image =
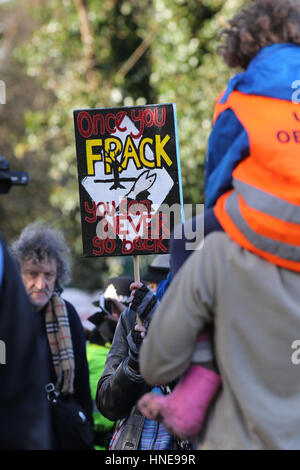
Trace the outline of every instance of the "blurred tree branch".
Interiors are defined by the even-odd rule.
[[[149,32],[141,43],[137,48],[127,60],[121,67],[117,73],[116,76],[116,81],[121,81],[134,66],[147,50],[150,46],[156,34],[157,29],[156,29]]]
[[[93,32],[90,23],[88,15],[88,7],[87,0],[74,0],[75,5],[78,13],[80,25],[80,31],[82,43],[84,48],[84,52],[86,63],[86,71],[88,83],[89,91],[93,92],[96,90],[99,84],[99,79],[98,74],[96,68],[96,57],[95,44]]]

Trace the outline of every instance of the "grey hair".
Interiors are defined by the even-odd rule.
[[[57,269],[56,286],[61,291],[62,286],[70,280],[70,274],[71,272],[69,258],[69,249],[66,244],[63,234],[56,229],[50,228],[43,224],[36,222],[25,227],[16,241],[14,241],[11,247],[12,253],[20,267],[20,269],[24,261],[31,260],[37,264],[45,260],[51,259],[55,261]]]

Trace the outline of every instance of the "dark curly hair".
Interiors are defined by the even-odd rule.
[[[239,11],[229,22],[230,27],[222,29],[219,37],[226,36],[224,44],[218,48],[218,52],[223,58],[229,67],[240,67],[245,70],[249,63],[263,47],[278,43],[293,43],[300,46],[300,0],[253,0]]]

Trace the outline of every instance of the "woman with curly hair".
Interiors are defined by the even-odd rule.
[[[239,67],[243,70],[232,78],[216,103],[213,128],[208,143],[206,166],[206,210],[204,216],[204,235],[211,234],[205,243],[205,250],[197,250],[176,276],[151,325],[141,353],[141,371],[147,382],[159,384],[184,376],[172,394],[158,398],[149,394],[142,398],[138,406],[145,415],[162,421],[167,429],[172,429],[176,434],[193,439],[201,430],[207,410],[218,391],[217,403],[212,412],[210,432],[204,448],[292,448],[299,436],[275,431],[274,425],[283,417],[293,426],[298,419],[291,414],[292,403],[287,407],[288,397],[295,397],[278,376],[275,357],[287,381],[293,382],[292,366],[281,363],[286,344],[291,344],[292,325],[299,324],[297,313],[300,264],[300,172],[299,155],[300,133],[300,113],[294,101],[296,81],[300,76],[300,0],[253,0],[238,12],[221,33],[225,40],[219,51],[229,67]],[[199,341],[199,334],[212,325],[214,329],[216,358],[224,387],[220,392],[217,371],[207,367],[204,362],[212,359],[203,340]],[[223,436],[230,427],[228,441]],[[210,233],[217,230],[227,233]],[[174,325],[169,336],[170,325]],[[280,396],[286,397],[284,404]]]

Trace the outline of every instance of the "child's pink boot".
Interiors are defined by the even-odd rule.
[[[219,375],[199,365],[193,364],[188,370],[174,390],[171,394],[162,396],[154,393],[150,393],[146,394],[139,400],[138,405],[140,412],[150,419],[162,422],[167,431],[172,432],[180,438],[184,440],[193,440],[201,430],[207,409],[221,384],[221,379]]]

